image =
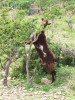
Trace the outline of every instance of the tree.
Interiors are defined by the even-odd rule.
[[[12,22],[7,18],[3,19],[4,18],[0,18],[0,20],[3,22],[0,24],[1,28],[0,26],[0,33],[1,31],[0,36],[0,44],[1,52],[2,54],[7,56],[5,60],[6,60],[4,64],[3,63],[3,67],[5,70],[5,76],[4,81],[4,85],[7,85],[7,78],[9,70],[9,68],[10,64],[16,60],[17,48],[18,50],[16,38],[15,34],[16,28],[14,23],[10,23]]]
[[[47,19],[51,19],[53,24],[54,19],[62,14],[61,11],[61,10],[60,6],[54,5],[56,6],[48,7],[46,8],[44,13],[44,17]]]
[[[24,42],[29,39],[30,35],[33,33],[36,26],[35,23],[35,19],[29,18],[28,19],[26,18],[23,19],[23,17],[21,18],[16,18],[11,21],[11,20],[6,17],[5,18],[4,20],[3,17],[0,17],[0,22],[1,20],[0,27],[0,33],[1,31],[0,36],[0,42],[1,54],[5,55],[3,54],[7,55],[7,56],[4,62],[7,62],[3,64],[6,66],[4,67],[6,71],[5,74],[4,84],[7,85],[7,78],[9,70],[9,68],[10,64],[16,60],[16,55],[18,59],[18,53],[19,47],[24,47]],[[28,54],[28,50],[26,53],[26,50],[24,54],[26,55]],[[30,55],[30,50],[29,52],[29,57]],[[28,60],[27,63],[29,60],[29,58],[26,59]],[[28,49],[31,50],[31,47]],[[27,70],[27,67],[26,68]]]
[[[35,2],[37,6],[41,8],[41,10],[45,10],[43,9],[47,7],[49,6],[51,6],[49,5],[53,3],[57,0],[36,0],[36,2]]]
[[[31,82],[30,81],[29,67],[29,62],[31,51],[32,42],[29,46],[29,51],[27,53],[25,41],[27,41],[32,33],[33,33],[36,28],[35,24],[34,20],[35,22],[35,19],[29,19],[27,20],[23,20],[22,26],[20,26],[24,29],[22,29],[23,33],[24,31],[26,32],[22,34],[20,40],[21,38],[20,42],[21,40],[23,44],[24,42],[24,49],[26,62],[26,66],[27,78],[27,83]],[[24,37],[25,34],[25,39]],[[25,24],[24,25],[24,23],[25,23]],[[24,35],[23,36],[23,34],[24,34]]]
[[[75,10],[75,4],[71,4],[69,2],[65,8],[66,12],[66,15],[69,17],[64,21],[66,21],[72,33],[72,29],[74,21],[73,22],[72,15],[74,14]]]
[[[52,20],[51,27],[52,25],[52,30],[51,28],[52,34],[52,38],[53,36],[53,32],[55,27],[54,26],[54,19],[62,15],[61,9],[60,6],[54,5],[55,6],[48,7],[45,9],[44,14],[45,19]]]

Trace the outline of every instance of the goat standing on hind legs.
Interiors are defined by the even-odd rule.
[[[49,48],[47,42],[46,37],[44,33],[44,30],[43,32],[42,30],[40,34],[36,34],[36,40],[35,42],[34,39],[35,38],[33,35],[32,38],[30,41],[24,43],[29,44],[33,41],[34,41],[33,43],[39,56],[41,60],[42,65],[46,67],[47,72],[52,75],[52,84],[55,80],[55,74],[56,76],[55,67],[55,62],[59,60],[59,58],[56,59],[54,54],[53,53]]]
[[[55,74],[56,76],[55,67],[55,62],[59,59],[56,59],[54,54],[53,53],[49,48],[47,44],[46,37],[44,33],[44,31],[41,31],[40,35],[38,37],[37,41],[36,41],[33,43],[37,51],[42,63],[42,65],[46,66],[47,72],[52,75],[52,84],[55,80]]]
[[[55,67],[55,63],[58,59],[59,60],[59,59],[60,58],[56,59],[54,54],[53,53],[49,48],[47,44],[46,37],[44,33],[44,31],[40,31],[42,32],[38,35],[36,35],[36,39],[37,37],[36,41],[33,42],[34,45],[39,56],[41,60],[42,66],[43,64],[46,68],[48,73],[52,75],[52,84],[55,80],[55,74],[56,76]],[[25,42],[28,44],[29,44],[33,41],[28,41],[30,42]]]

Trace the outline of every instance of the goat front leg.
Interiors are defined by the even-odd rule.
[[[29,44],[30,46],[31,42],[32,41],[25,41],[24,44]]]
[[[41,62],[43,66],[46,66],[46,64],[41,58]]]

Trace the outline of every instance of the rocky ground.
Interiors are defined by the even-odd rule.
[[[20,80],[20,79],[14,79],[15,78],[11,79],[10,74],[8,78],[8,86],[5,86],[3,85],[3,78],[5,77],[3,75],[4,75],[4,71],[2,71],[0,72],[0,100],[75,100],[75,68],[68,69],[70,70],[70,72],[71,73],[70,76],[69,76],[69,73],[67,71],[65,75],[68,75],[68,76],[65,76],[66,79],[65,81],[67,82],[63,84],[62,82],[60,86],[57,82],[55,85],[52,85],[51,82],[47,79],[46,78],[42,78],[41,82],[44,82],[45,81],[46,83],[45,85],[41,83],[40,84],[35,84],[35,83],[33,83],[34,86],[33,87],[32,86],[29,86],[29,87],[26,86],[26,83],[24,79],[23,80]],[[64,76],[61,77],[61,79],[59,79],[59,82],[61,82],[61,79],[63,80],[64,79]],[[46,91],[46,90],[49,90],[49,91]],[[69,76],[69,78],[67,78]],[[47,82],[49,82],[48,84]],[[55,86],[55,85],[57,85]],[[31,87],[29,88],[29,87]],[[58,77],[57,77],[58,78]],[[55,81],[56,82],[56,81]],[[63,82],[64,82],[64,81]],[[49,88],[49,89],[48,89]]]
[[[36,91],[35,89],[35,92],[33,88],[31,88],[28,90],[25,89],[24,82],[17,82],[20,84],[15,85],[17,86],[13,85],[13,83],[14,81],[10,79],[10,78],[9,76],[10,81],[8,83],[9,85],[8,86],[4,86],[2,82],[4,80],[2,79],[1,78],[0,87],[0,100],[75,100],[75,99],[72,99],[67,96],[70,95],[70,92],[68,88],[68,84],[67,86],[59,87],[57,89],[51,90],[47,92],[43,91]],[[37,88],[39,86],[38,84]],[[72,90],[71,92],[73,92]],[[74,93],[73,94],[74,96]]]

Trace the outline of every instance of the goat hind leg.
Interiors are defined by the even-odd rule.
[[[55,77],[54,77],[56,74],[56,72],[54,71],[51,72],[52,78],[52,84],[55,80]]]

